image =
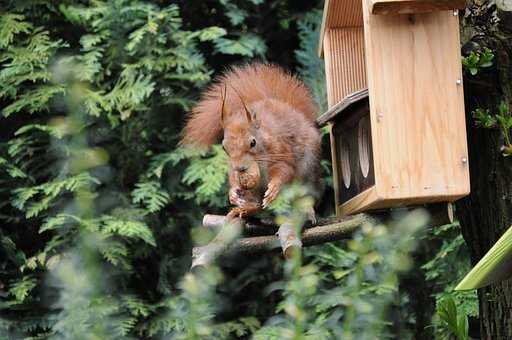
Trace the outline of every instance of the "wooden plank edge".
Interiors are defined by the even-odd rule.
[[[410,14],[426,13],[438,11],[449,10],[464,9],[466,6],[466,0],[386,0],[370,0],[370,13],[374,15],[387,15]]]
[[[348,95],[339,102],[333,106],[327,111],[318,117],[316,121],[319,126],[323,126],[336,117],[340,113],[355,104],[359,102],[368,98],[368,89],[363,89],[352,93]]]
[[[339,163],[336,146],[334,133],[333,132],[333,126],[331,123],[329,129],[329,134],[331,153],[332,175],[333,183],[334,189],[333,187],[335,198],[335,208],[340,204],[339,194],[340,196],[340,187],[341,183],[338,171],[338,165]],[[336,210],[336,215],[339,216],[339,215]]]
[[[336,212],[337,216],[341,218],[345,216],[350,215],[364,211],[368,211],[373,209],[377,209],[384,208],[379,205],[382,200],[378,195],[377,190],[375,184],[373,186],[363,191],[362,192],[336,207]]]
[[[327,14],[329,9],[330,1],[331,0],[325,0],[323,12],[319,38],[318,53],[319,58],[323,58],[323,42],[326,28]]]
[[[379,197],[374,186],[353,197],[348,201],[337,206],[336,211],[338,217],[342,218],[349,215],[361,213],[376,213],[383,210],[390,210],[424,208],[429,212],[431,219],[431,225],[438,226],[451,223],[455,220],[453,204],[457,199],[464,197],[460,195],[452,196],[422,197],[416,198],[387,198]]]

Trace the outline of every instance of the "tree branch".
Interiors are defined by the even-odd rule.
[[[216,239],[204,246],[196,247],[193,250],[193,255],[192,268],[211,263],[215,257],[221,254],[239,253],[246,254],[250,254],[266,252],[280,248],[281,244],[278,235],[274,235],[247,237],[245,238],[239,238],[230,244],[226,244]],[[355,230],[366,223],[369,223],[377,221],[372,216],[365,214],[359,214],[354,216],[350,216],[343,219],[332,219],[320,221],[320,223],[332,222],[329,224],[319,225],[306,229],[302,234],[301,241],[304,246],[308,246],[349,238]],[[216,229],[225,222],[225,216],[211,215],[206,215],[203,221],[203,225],[207,227]],[[255,229],[276,230],[276,225],[258,225],[249,223],[248,225]],[[291,246],[298,246],[292,239]]]
[[[193,248],[192,261],[192,268],[209,264],[219,255],[232,253],[251,254],[271,251],[282,247],[285,257],[289,257],[295,248],[314,245],[349,238],[354,231],[366,223],[374,223],[389,219],[393,213],[399,210],[411,210],[419,207],[406,208],[361,214],[350,216],[340,219],[336,218],[320,219],[316,225],[306,225],[301,238],[297,237],[293,226],[287,225],[278,226],[273,221],[265,220],[257,221],[251,218],[246,221],[238,219],[226,225],[226,217],[219,215],[205,215],[203,219],[203,226],[218,231],[218,236],[207,245]],[[427,210],[431,215],[430,226],[439,226],[453,222],[453,206],[449,203],[438,203],[420,207]],[[246,237],[235,239],[233,236],[241,231],[246,235],[257,235],[250,237]],[[230,235],[228,237],[222,235]]]

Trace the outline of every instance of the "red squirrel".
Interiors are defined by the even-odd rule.
[[[276,197],[284,185],[298,179],[307,186],[311,195],[317,200],[323,191],[323,183],[320,177],[320,153],[321,137],[315,121],[317,108],[305,84],[278,66],[260,63],[254,63],[243,66],[233,67],[219,77],[203,94],[201,99],[189,114],[183,133],[181,144],[190,147],[208,147],[220,140],[229,158],[229,201],[236,206],[228,215],[241,217],[253,214],[267,207]],[[310,212],[310,217],[314,220],[314,212]]]

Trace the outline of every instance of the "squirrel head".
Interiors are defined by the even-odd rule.
[[[255,111],[248,108],[240,94],[233,88],[233,90],[237,93],[243,107],[237,112],[227,112],[224,104],[226,97],[226,87],[223,88],[222,98],[221,115],[223,131],[223,136],[222,145],[229,158],[230,166],[236,173],[239,178],[241,183],[247,189],[251,189],[259,183],[260,179],[260,174],[258,161],[262,161],[260,155],[264,154],[264,148],[259,130],[260,124],[259,120]]]

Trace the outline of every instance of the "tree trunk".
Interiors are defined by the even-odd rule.
[[[503,157],[501,149],[505,143],[503,134],[497,127],[492,129],[477,127],[471,113],[478,108],[489,109],[491,113],[497,113],[499,103],[504,100],[512,110],[512,0],[470,0],[464,15],[461,19],[463,54],[486,47],[493,50],[495,57],[491,68],[482,70],[475,76],[466,74],[464,79],[471,182],[471,194],[457,203],[457,215],[460,220],[463,234],[470,251],[473,263],[477,262],[512,224],[512,157]],[[512,339],[512,279],[479,290],[480,330],[482,339]]]

